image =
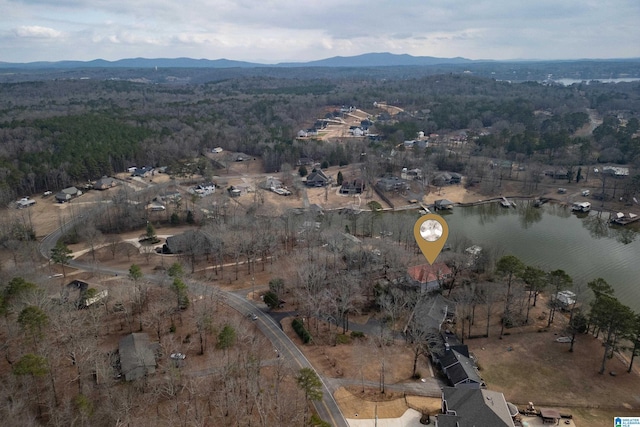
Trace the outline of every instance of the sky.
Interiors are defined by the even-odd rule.
[[[351,56],[375,52],[441,57],[463,57],[471,59],[540,59],[621,58],[640,57],[640,1],[634,0],[358,0],[4,0],[0,1],[0,62],[20,62],[135,58],[173,58],[182,57],[216,59],[222,58],[268,64],[282,62],[303,62],[337,56]]]

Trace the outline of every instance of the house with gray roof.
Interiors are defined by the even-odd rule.
[[[476,388],[486,388],[486,384],[480,376],[475,363],[471,358],[454,349],[449,349],[439,361],[441,369],[453,387]]]
[[[119,343],[119,352],[121,372],[127,381],[132,381],[138,379],[155,372],[156,366],[156,362],[154,350],[151,345],[147,333],[132,333],[122,338]]]
[[[442,390],[442,414],[437,414],[436,427],[477,427],[481,426],[492,427],[516,427],[503,393],[483,389],[472,389],[464,388],[444,387]]]
[[[399,191],[408,190],[410,187],[408,181],[399,177],[394,176],[390,177],[381,178],[376,184],[381,190],[386,191]]]
[[[74,198],[79,196],[83,193],[81,191],[75,187],[69,187],[62,190],[55,196],[56,200],[60,203],[63,203],[69,201]]]
[[[311,172],[308,176],[306,180],[306,185],[310,187],[321,187],[325,186],[330,183],[330,179],[322,170],[318,169]]]

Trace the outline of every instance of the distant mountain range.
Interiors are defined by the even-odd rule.
[[[178,58],[159,58],[155,59],[139,58],[133,58],[110,61],[99,59],[88,61],[69,61],[16,63],[0,62],[0,68],[39,69],[105,68],[240,68],[276,67],[281,68],[306,67],[372,67],[395,66],[423,66],[449,64],[461,64],[486,61],[476,61],[464,58],[442,58],[423,56],[413,56],[406,54],[376,53],[370,53],[351,57],[343,57],[339,56],[320,60],[305,62],[295,62],[272,64],[267,64],[221,59],[212,60],[206,59]]]

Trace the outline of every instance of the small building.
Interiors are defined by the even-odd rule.
[[[437,210],[448,210],[453,209],[454,203],[451,201],[447,199],[438,199],[440,200],[435,200],[434,205],[434,209]]]
[[[36,201],[27,197],[24,197],[16,202],[17,208],[20,209],[26,208],[32,206],[36,204]]]
[[[147,333],[132,333],[122,338],[119,343],[119,352],[121,372],[127,381],[132,381],[143,377],[149,374],[155,373],[156,365],[156,360],[154,350],[151,345]]]
[[[61,203],[67,202],[76,197],[80,196],[83,192],[81,191],[75,187],[69,187],[60,191],[55,197],[58,202]]]
[[[234,186],[230,186],[232,187],[229,187],[228,192],[230,196],[231,197],[240,197],[242,194],[242,190]]]
[[[567,290],[563,290],[554,295],[554,300],[556,300],[559,306],[563,309],[567,309],[573,306],[576,302],[576,295],[574,292]]]
[[[158,212],[165,211],[166,209],[166,207],[161,203],[157,201],[154,201],[147,205],[147,209],[150,211],[154,212]]]
[[[97,181],[96,182],[93,187],[94,189],[101,190],[106,190],[115,186],[118,185],[118,181],[115,179],[110,177],[104,176],[102,178]]]
[[[439,262],[432,265],[429,264],[425,264],[409,267],[407,273],[412,282],[420,287],[421,292],[428,292],[440,289],[445,281],[451,277],[452,273],[451,269],[446,264]]]

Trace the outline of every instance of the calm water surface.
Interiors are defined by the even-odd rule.
[[[528,265],[537,266],[546,270],[564,269],[577,282],[586,282],[601,277],[614,287],[617,298],[636,312],[640,312],[640,234],[635,226],[611,227],[607,224],[608,214],[603,214],[600,219],[595,211],[581,218],[571,213],[570,208],[549,204],[537,209],[528,202],[519,202],[516,209],[504,208],[497,203],[466,208],[456,207],[451,214],[444,216],[450,228],[449,242],[464,236],[474,244],[486,247],[496,247],[502,255],[513,254]]]

